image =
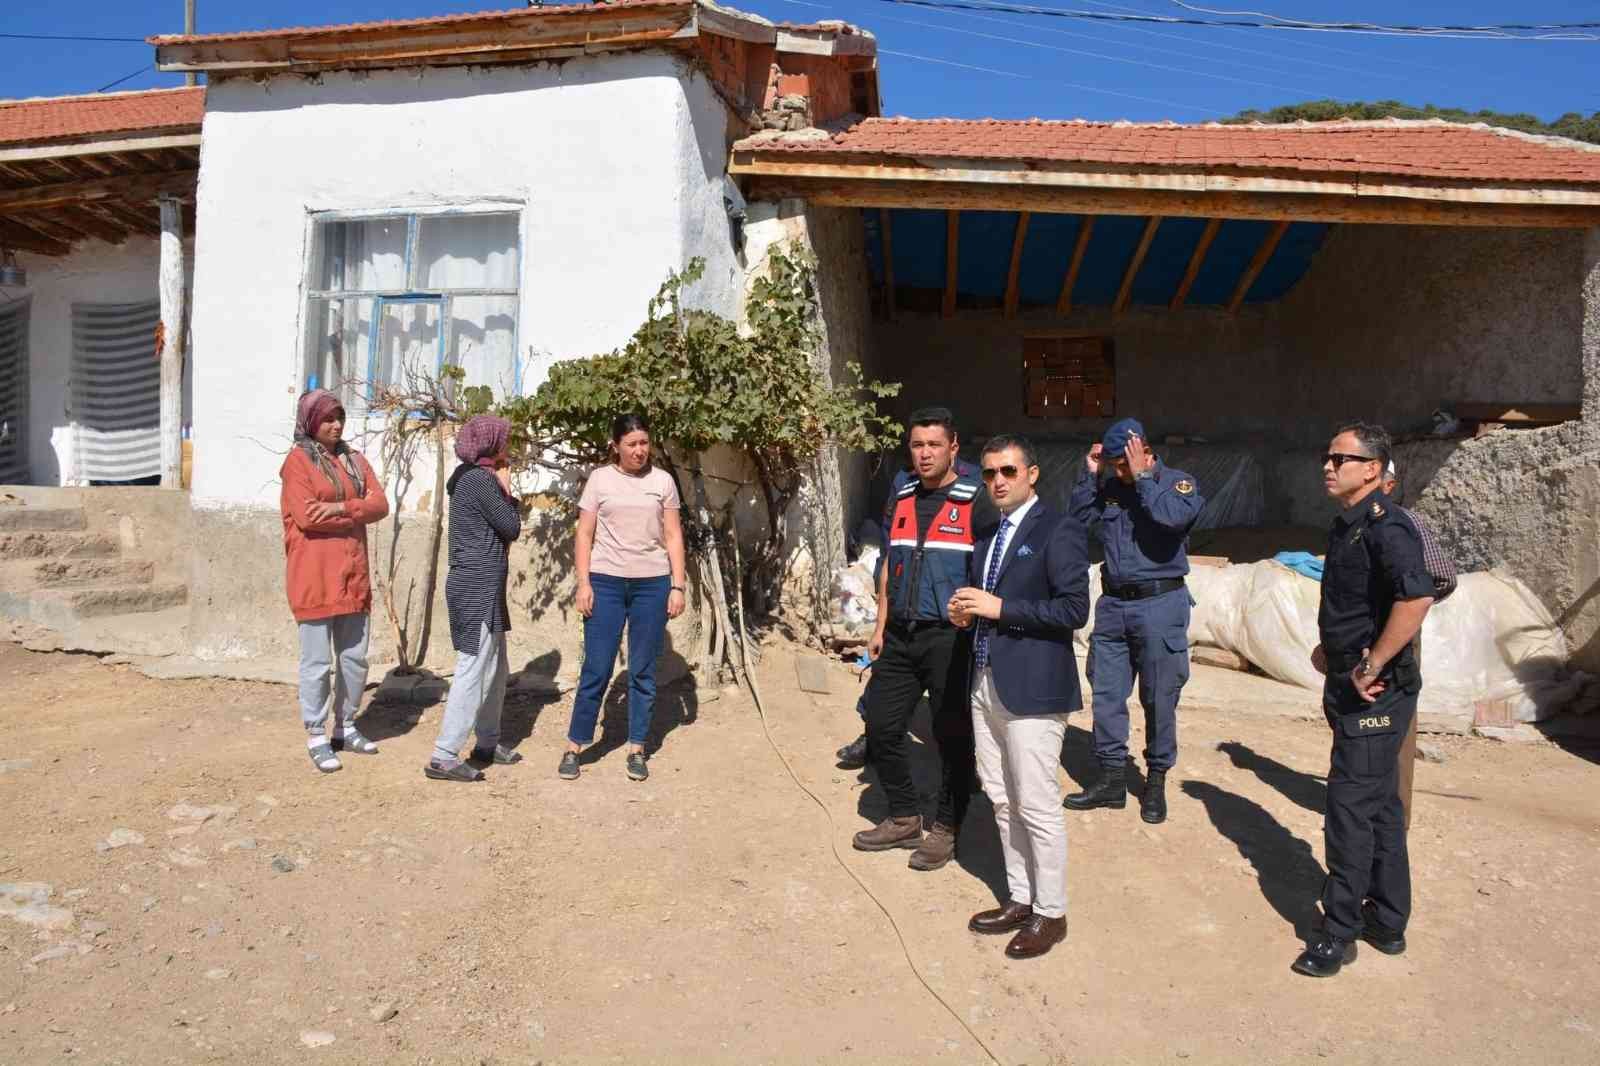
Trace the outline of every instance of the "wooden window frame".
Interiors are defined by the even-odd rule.
[[[1022,338],[1023,390],[1023,412],[1029,418],[1111,418],[1116,412],[1116,376],[1115,341],[1111,335],[1098,331],[1047,331],[1024,333]],[[1041,342],[1077,342],[1066,351],[1043,352]],[[1097,343],[1099,352],[1090,353],[1088,341]]]

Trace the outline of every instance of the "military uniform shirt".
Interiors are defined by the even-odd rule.
[[[1352,669],[1364,649],[1370,649],[1384,629],[1395,601],[1435,596],[1435,583],[1425,564],[1421,537],[1408,515],[1379,490],[1337,515],[1330,531],[1323,577],[1318,623],[1323,648],[1335,673]]]
[[[1184,577],[1190,572],[1186,551],[1188,534],[1206,504],[1194,478],[1155,459],[1148,476],[1127,484],[1112,475],[1102,482],[1085,470],[1075,485],[1068,510],[1089,529],[1096,529],[1103,545],[1107,580],[1115,586]]]

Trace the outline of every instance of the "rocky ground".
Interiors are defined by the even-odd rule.
[[[931,875],[907,870],[904,853],[857,855],[847,838],[883,810],[871,778],[834,769],[831,750],[854,735],[857,683],[843,666],[828,667],[829,696],[798,692],[793,648],[770,646],[760,672],[774,739],[827,807],[833,823],[787,777],[747,696],[677,688],[662,697],[650,781],[630,783],[622,769],[623,708],[609,707],[605,738],[575,783],[554,775],[571,698],[524,694],[509,706],[509,736],[529,758],[471,787],[421,777],[439,709],[380,705],[365,726],[384,749],[324,778],[308,763],[289,688],[263,684],[153,680],[87,656],[37,654],[0,644],[0,957],[0,1063],[120,1063],[990,1062],[969,1027],[1003,1063],[1296,1062],[1600,1062],[1600,924],[1593,915],[1600,860],[1600,750],[1425,736],[1412,840],[1417,902],[1409,953],[1393,959],[1368,951],[1337,980],[1316,983],[1288,972],[1318,892],[1327,733],[1310,694],[1245,675],[1197,667],[1182,713],[1183,754],[1166,826],[1144,827],[1134,810],[1071,816],[1070,939],[1045,959],[1016,964],[964,928],[970,912],[990,905],[1002,876],[987,802],[975,803],[958,863]],[[894,917],[918,967],[953,1015],[918,983],[884,914],[836,864],[830,841]],[[1063,785],[1090,774],[1087,718],[1078,715],[1064,755]]]

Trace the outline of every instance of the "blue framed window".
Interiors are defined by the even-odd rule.
[[[514,212],[486,211],[317,217],[313,221],[312,261],[309,265],[305,377],[341,393],[350,409],[365,409],[381,389],[407,390],[423,374],[434,377],[445,364],[464,368],[466,385],[488,385],[500,396],[520,392],[520,369],[517,351],[520,268],[519,215]]]

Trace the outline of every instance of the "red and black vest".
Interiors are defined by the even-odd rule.
[[[947,606],[951,595],[967,581],[968,563],[975,545],[973,508],[982,484],[975,478],[959,477],[948,487],[946,500],[925,531],[918,527],[916,496],[920,482],[913,480],[898,491],[891,514],[886,559],[891,618],[896,621],[948,621]]]

